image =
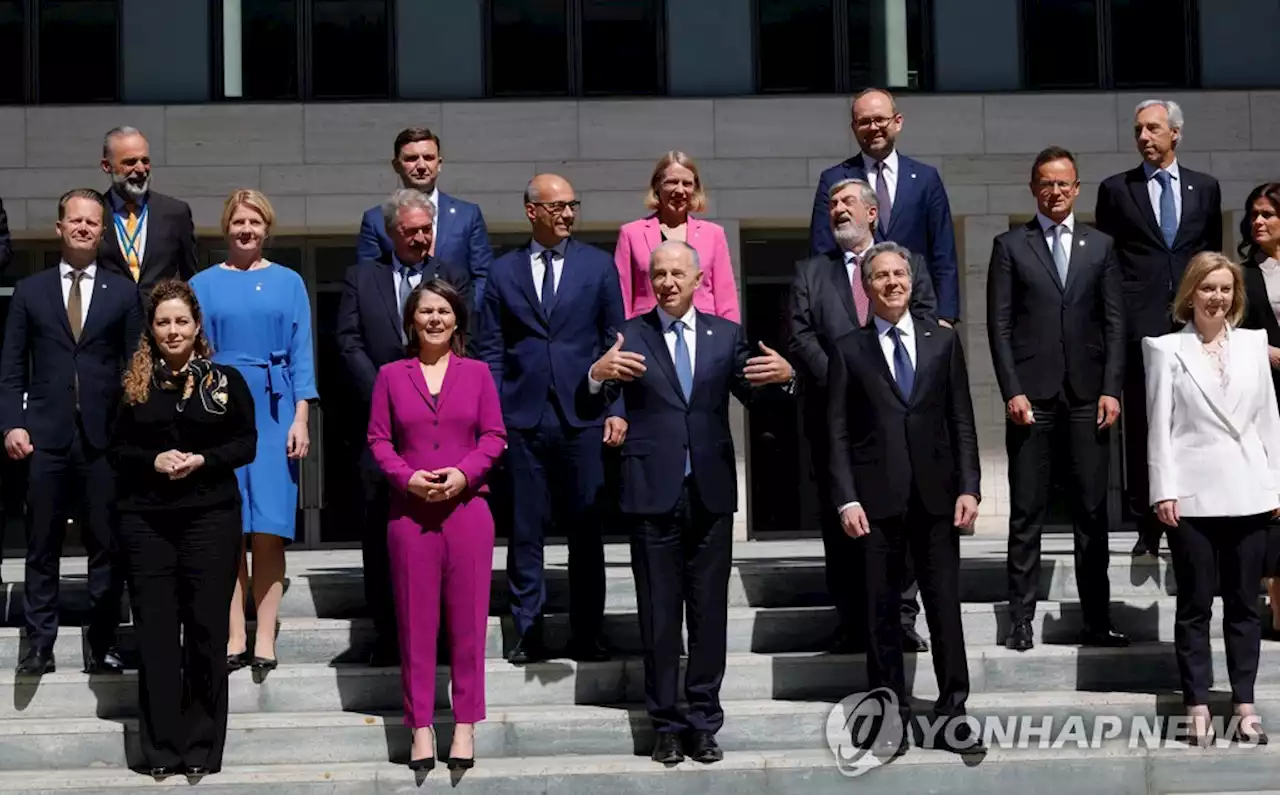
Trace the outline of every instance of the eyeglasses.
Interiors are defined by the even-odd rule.
[[[566,202],[561,201],[555,202],[529,202],[534,205],[542,207],[552,214],[557,215],[562,214],[565,209],[571,209],[576,212],[581,206],[581,200],[575,200]]]
[[[1050,192],[1056,189],[1065,193],[1075,187],[1075,183],[1062,181],[1046,181],[1038,181],[1036,184],[1037,189],[1042,192]]]
[[[897,116],[892,117],[883,117],[865,118],[857,120],[854,124],[860,129],[868,129],[873,127],[886,128],[896,120]]]

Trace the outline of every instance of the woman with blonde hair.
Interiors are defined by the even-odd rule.
[[[1215,586],[1219,585],[1224,605],[1223,632],[1236,721],[1230,740],[1250,744],[1268,741],[1253,703],[1260,648],[1261,626],[1257,597],[1266,551],[1268,518],[1280,507],[1280,418],[1272,385],[1265,331],[1237,328],[1246,310],[1242,269],[1221,253],[1201,252],[1189,262],[1173,303],[1174,319],[1185,324],[1181,331],[1142,340],[1147,382],[1149,498],[1159,520],[1166,526],[1178,588],[1174,643],[1193,743],[1202,747],[1213,744],[1208,698],[1213,672],[1209,630]]]
[[[625,316],[629,318],[642,315],[657,305],[648,274],[651,253],[665,240],[679,240],[695,248],[702,276],[694,295],[694,306],[698,311],[741,323],[737,290],[726,235],[721,226],[692,216],[706,209],[706,197],[697,166],[689,156],[679,151],[670,151],[659,160],[652,173],[645,204],[653,214],[622,226],[615,250],[615,261],[619,274]]]
[[[190,282],[206,312],[205,329],[215,350],[214,362],[236,368],[249,386],[255,405],[258,438],[256,460],[237,471],[243,505],[243,532],[251,537],[253,597],[256,609],[256,632],[251,656],[248,646],[245,613],[248,568],[244,552],[230,608],[230,632],[226,655],[232,671],[249,664],[260,674],[276,668],[275,639],[285,572],[285,546],[295,538],[300,460],[310,451],[309,402],[318,398],[314,374],[310,306],[306,286],[297,272],[263,257],[263,249],[275,217],[268,199],[256,190],[236,190],[226,201],[221,224],[228,243],[227,261],[198,273]]]

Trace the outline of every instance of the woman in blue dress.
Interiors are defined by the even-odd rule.
[[[252,583],[257,629],[251,657],[246,629],[245,596],[249,581],[246,551],[242,546],[239,576],[230,608],[230,628],[227,652],[230,671],[249,665],[261,673],[276,667],[275,638],[285,572],[285,546],[294,540],[297,511],[299,464],[309,451],[309,402],[318,398],[314,374],[310,304],[305,284],[297,272],[263,258],[263,247],[275,217],[267,197],[255,190],[237,190],[227,199],[221,223],[228,242],[227,261],[198,273],[190,282],[205,313],[205,331],[214,349],[213,362],[234,367],[242,374],[254,397],[258,438],[256,460],[236,472],[242,497],[243,525],[252,557]]]

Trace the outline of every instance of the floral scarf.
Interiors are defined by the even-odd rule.
[[[186,367],[175,373],[171,371],[162,359],[156,359],[153,369],[153,385],[158,389],[166,391],[183,390],[177,405],[177,411],[182,412],[191,396],[198,392],[202,405],[207,413],[218,415],[226,414],[229,395],[227,377],[208,360],[200,357],[192,357]]]

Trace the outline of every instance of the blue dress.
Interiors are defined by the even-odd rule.
[[[254,397],[258,441],[255,461],[236,471],[241,494],[244,533],[269,533],[293,542],[296,532],[299,462],[287,458],[287,436],[295,415],[297,401],[318,399],[314,372],[309,294],[300,275],[286,267],[273,263],[262,269],[242,271],[214,265],[189,280],[202,308],[204,330],[214,350],[213,362],[234,367],[242,374]]]

